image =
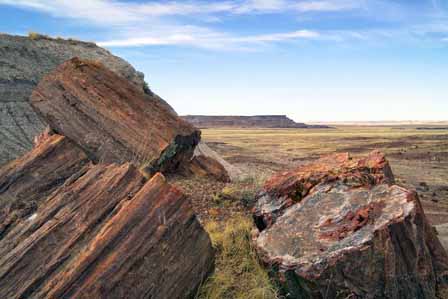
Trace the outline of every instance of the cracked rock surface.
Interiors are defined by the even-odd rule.
[[[446,287],[448,276],[448,256],[437,237],[434,229],[428,222],[416,193],[394,184],[393,177],[388,162],[380,152],[373,152],[363,159],[352,159],[346,154],[337,154],[300,167],[295,170],[274,175],[266,184],[253,213],[261,232],[254,235],[254,242],[261,259],[273,272],[288,298],[435,298]]]

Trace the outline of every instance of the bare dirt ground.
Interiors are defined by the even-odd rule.
[[[421,197],[427,216],[434,225],[448,222],[448,130],[444,129],[430,130],[421,130],[414,126],[384,126],[368,127],[342,126],[331,129],[206,129],[202,130],[203,139],[209,146],[220,154],[229,162],[239,167],[250,177],[257,177],[257,180],[262,180],[274,172],[294,167],[323,155],[335,152],[350,152],[353,156],[362,155],[374,149],[378,149],[386,153],[399,184],[416,189]],[[202,206],[203,212],[208,207]],[[204,200],[211,195],[205,195]]]

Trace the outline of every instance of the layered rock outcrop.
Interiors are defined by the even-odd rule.
[[[49,124],[52,130],[73,140],[77,145],[83,149],[94,162],[111,163],[133,162],[138,165],[143,165],[151,174],[158,171],[167,172],[177,169],[180,164],[188,162],[193,154],[194,149],[200,139],[200,132],[167,109],[158,99],[144,93],[126,80],[96,62],[82,60],[74,58],[59,66],[52,72],[45,76],[33,92],[31,99],[32,106]]]
[[[267,182],[254,210],[254,217],[260,232],[254,236],[254,243],[262,261],[272,270],[288,298],[435,298],[448,282],[448,256],[426,218],[416,193],[395,185],[389,165],[381,153],[374,152],[364,159],[352,159],[346,154],[339,154],[327,157],[289,172],[280,173]]]
[[[108,68],[157,100],[174,114],[175,112],[166,102],[150,91],[143,79],[143,74],[137,71],[128,63],[122,59],[113,55],[108,51],[93,44],[74,40],[53,39],[35,34],[31,37],[15,36],[0,34],[0,165],[16,158],[29,151],[32,147],[33,138],[42,131],[45,126],[45,120],[39,119],[29,104],[29,98],[33,89],[43,77],[63,62],[74,57],[93,60],[100,62]]]

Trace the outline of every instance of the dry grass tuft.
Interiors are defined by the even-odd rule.
[[[268,274],[259,263],[256,255],[250,241],[251,236],[252,220],[245,216],[236,216],[227,221],[224,228],[222,223],[211,221],[206,224],[205,228],[210,235],[214,246],[217,250],[216,267],[215,273],[209,278],[201,288],[197,297],[199,299],[219,299],[223,298],[248,299],[273,299],[278,298],[276,290],[270,280]]]

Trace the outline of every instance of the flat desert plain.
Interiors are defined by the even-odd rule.
[[[354,156],[361,155],[376,149],[383,151],[389,160],[398,183],[417,190],[424,206],[426,214],[434,225],[448,222],[448,128],[444,127],[417,125],[419,126],[338,126],[331,129],[246,129],[224,128],[202,129],[203,140],[229,162],[242,169],[244,173],[264,178],[268,177],[273,172],[292,168],[317,158],[322,155],[338,152],[348,152]]]

